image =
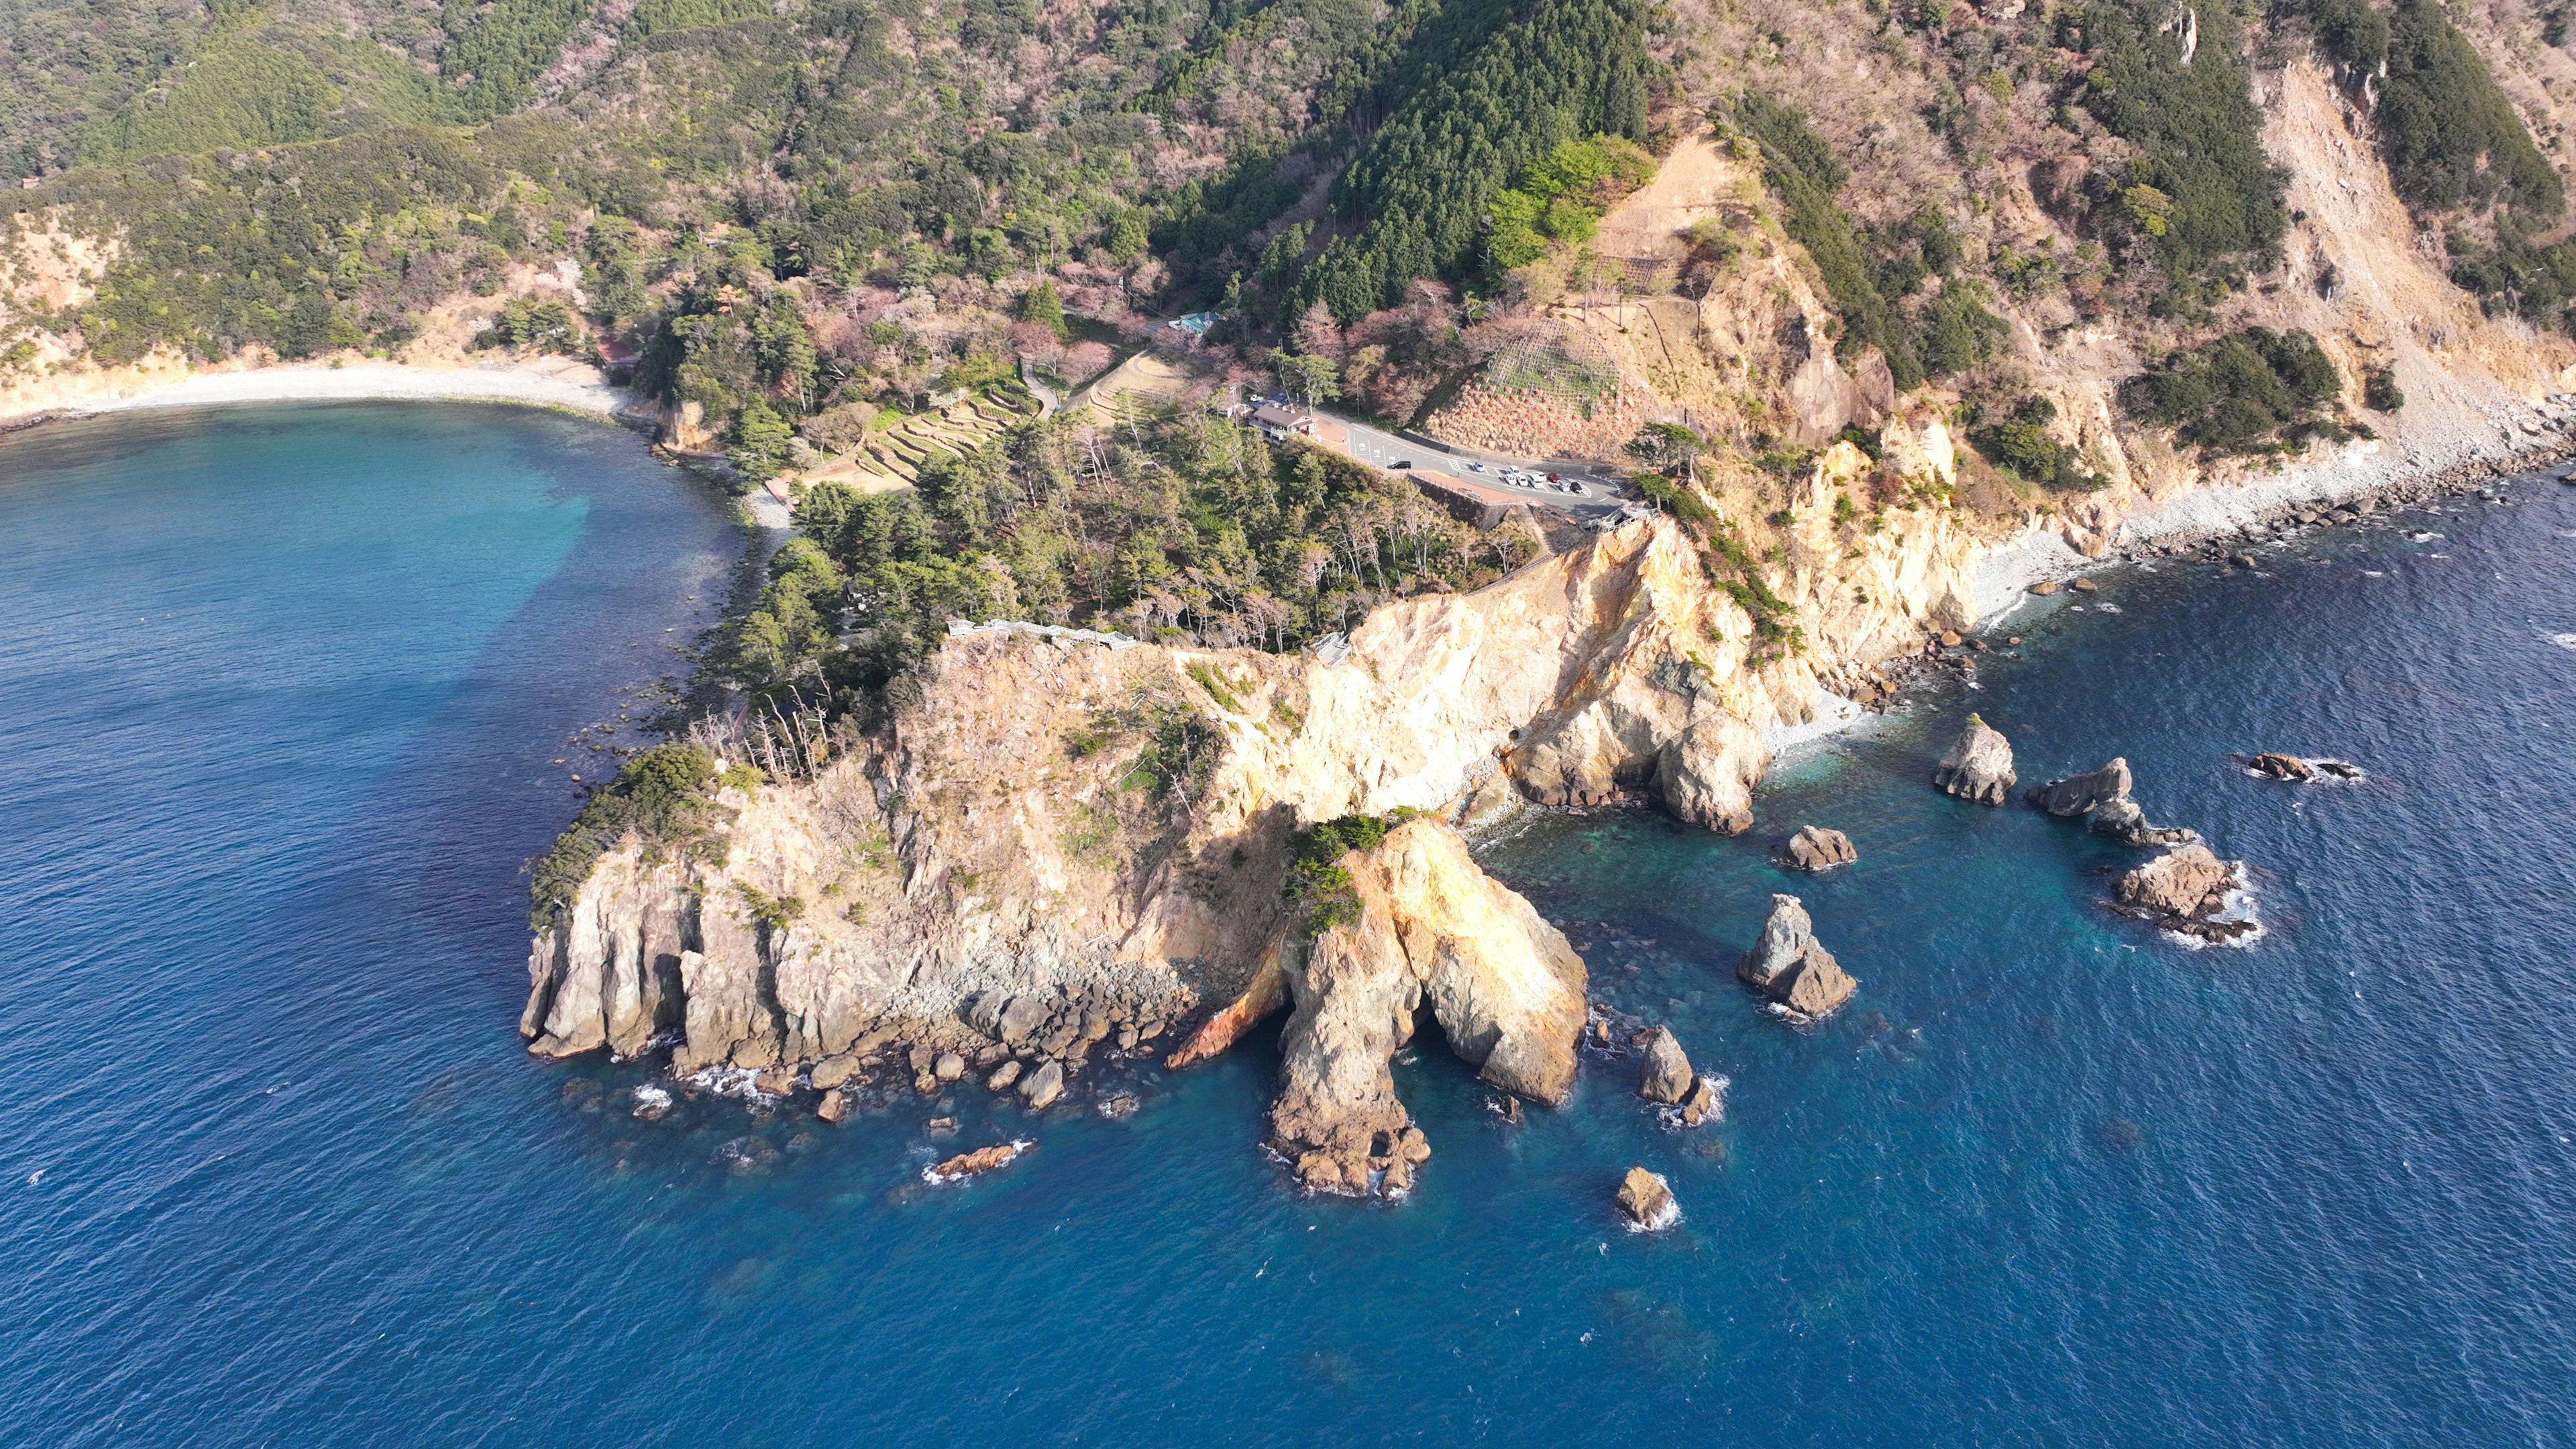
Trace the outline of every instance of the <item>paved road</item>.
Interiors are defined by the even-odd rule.
[[[1357,421],[1318,410],[1314,412],[1316,441],[1337,448],[1357,460],[1385,469],[1407,464],[1416,471],[1438,473],[1501,494],[1561,508],[1580,515],[1617,513],[1626,500],[1619,483],[1585,471],[1549,467],[1535,460],[1499,461],[1480,456],[1450,454],[1412,442]],[[1578,495],[1542,486],[1531,487],[1505,481],[1501,471],[1508,466],[1582,481],[1588,492]],[[1476,471],[1470,464],[1485,462],[1485,471]]]

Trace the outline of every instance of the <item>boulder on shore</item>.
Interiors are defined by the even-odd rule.
[[[1824,1016],[1848,1000],[1857,985],[1813,935],[1811,922],[1798,897],[1776,893],[1761,937],[1738,965],[1738,978],[1761,995],[1809,1018]]]
[[[1659,1231],[1672,1225],[1679,1217],[1678,1206],[1664,1177],[1637,1166],[1628,1170],[1618,1191],[1616,1201],[1619,1209],[1637,1228],[1647,1231]]]
[[[1061,1097],[1064,1084],[1064,1071],[1060,1061],[1048,1060],[1020,1081],[1018,1089],[1032,1110],[1044,1110]]]
[[[1789,863],[1803,871],[1818,872],[1857,860],[1856,850],[1846,834],[1837,830],[1808,825],[1801,828],[1789,841],[1786,852]]]
[[[1989,805],[2003,805],[2016,781],[2010,744],[2003,734],[1986,725],[1978,715],[1970,714],[1964,730],[1936,767],[1932,782],[1951,795]]]
[[[1693,1085],[1694,1077],[1687,1057],[1667,1027],[1658,1026],[1646,1047],[1639,1090],[1641,1096],[1652,1101],[1669,1105],[1681,1103]]]

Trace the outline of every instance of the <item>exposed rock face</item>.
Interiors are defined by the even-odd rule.
[[[2258,929],[2255,921],[2219,919],[2230,893],[2243,884],[2242,862],[2220,860],[2207,846],[2194,842],[2168,852],[2129,872],[2119,883],[2114,904],[2121,912],[2156,922],[2162,928],[2211,940],[2226,940]]]
[[[1686,1056],[1668,1028],[1658,1026],[1647,1044],[1641,1071],[1640,1095],[1651,1101],[1667,1104],[1680,1104],[1697,1084]]]
[[[2198,839],[2197,833],[2184,827],[2152,827],[2129,795],[2133,776],[2124,758],[2115,758],[2097,771],[2062,778],[2033,789],[2028,796],[2035,805],[2060,818],[2091,814],[2090,829],[2137,849],[2189,843]]]
[[[1848,1000],[1857,985],[1839,966],[1834,957],[1813,937],[1811,922],[1798,897],[1776,893],[1761,938],[1739,963],[1738,977],[1761,995],[1807,1017],[1822,1017]]]
[[[1309,1189],[1355,1194],[1371,1191],[1373,1174],[1384,1174],[1420,1136],[1394,1092],[1389,1060],[1410,1037],[1416,1012],[1427,999],[1453,1050],[1504,1091],[1554,1105],[1571,1089],[1576,1043],[1586,1017],[1585,968],[1563,936],[1518,895],[1482,874],[1453,827],[1423,818],[1400,826],[1374,851],[1345,857],[1361,907],[1356,922],[1330,927],[1303,944],[1292,922],[1279,955],[1296,1006],[1282,1037],[1282,1082],[1272,1113],[1271,1143]]]
[[[1201,1060],[1298,996],[1292,978],[1343,981],[1354,961],[1384,963],[1388,947],[1367,922],[1323,973],[1281,930],[1287,838],[1297,822],[1506,797],[1569,805],[1648,788],[1696,823],[1739,830],[1767,758],[1759,731],[1811,720],[1819,693],[1806,658],[1754,659],[1752,622],[1669,518],[1622,527],[1468,595],[1428,595],[1376,609],[1335,657],[1126,647],[1002,630],[952,636],[919,674],[920,694],[876,733],[839,735],[814,778],[717,792],[723,851],[649,853],[634,845],[603,856],[560,925],[533,943],[524,1031],[539,1054],[643,1050],[658,1032],[678,1035],[673,1067],[800,1068],[901,1043],[928,1049],[912,1072],[935,1087],[937,1058],[1002,1045],[1024,1060],[1066,1057],[1084,1043],[1143,1041],[1187,1019],[1175,1061]],[[1528,990],[1495,987],[1514,973],[1572,977],[1570,1021],[1581,1022],[1579,965],[1560,940],[1531,946],[1533,916],[1507,929],[1478,926],[1424,946],[1401,934],[1393,944],[1465,1056],[1506,1089],[1553,1101],[1572,1069],[1571,1030],[1526,1030]],[[1155,720],[1187,716],[1208,742],[1190,779],[1156,791],[1135,786]],[[1464,902],[1483,877],[1463,854],[1421,845],[1406,857]],[[1916,577],[1906,575],[1889,597],[1952,596],[1962,540]],[[1830,630],[1899,647],[1905,618],[1876,605]],[[1483,958],[1499,940],[1517,967]]]
[[[1856,850],[1847,836],[1841,831],[1809,825],[1801,828],[1791,839],[1786,850],[1787,860],[1796,868],[1810,872],[1818,872],[1857,860]]]
[[[1632,1167],[1624,1177],[1616,1199],[1619,1210],[1636,1228],[1647,1231],[1660,1231],[1679,1220],[1679,1208],[1664,1178],[1641,1167]]]
[[[1756,730],[1730,714],[1706,715],[1664,745],[1657,758],[1657,780],[1663,804],[1676,818],[1730,835],[1741,833],[1752,825],[1751,792],[1767,771],[1769,756]]]
[[[1932,782],[1949,794],[1984,804],[2002,806],[2017,782],[2009,740],[1972,713],[1962,733],[1937,765]]]

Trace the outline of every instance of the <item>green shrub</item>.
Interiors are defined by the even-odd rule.
[[[2315,419],[2316,412],[2340,393],[2340,379],[2331,361],[2307,332],[2275,333],[2261,327],[2251,327],[2172,356],[2122,386],[2122,404],[2137,417],[2174,429],[2178,441],[2222,453],[2294,446],[2309,436],[2333,434],[2340,431]]]
[[[2241,256],[2269,254],[2285,232],[2284,177],[2261,148],[2262,113],[2252,100],[2249,70],[2236,20],[2227,6],[2197,5],[2198,45],[2189,65],[2183,62],[2177,29],[2156,29],[2172,12],[2166,8],[2108,0],[2059,12],[2059,44],[2091,52],[2094,63],[2083,84],[2082,103],[2105,127],[2144,152],[2118,182],[2131,229],[2176,278],[2221,270]]]
[[[1375,850],[1393,828],[1421,813],[1405,807],[1383,816],[1347,815],[1298,830],[1291,838],[1288,870],[1283,886],[1283,899],[1304,919],[1309,930],[1316,933],[1358,921],[1362,907],[1351,875],[1344,861],[1349,853]]]
[[[634,839],[654,854],[691,854],[704,845],[715,822],[707,799],[716,777],[715,760],[703,749],[692,745],[662,744],[644,750],[628,760],[615,780],[591,794],[571,824],[532,869],[530,923],[532,930],[549,930],[566,923],[572,902],[600,856]]]

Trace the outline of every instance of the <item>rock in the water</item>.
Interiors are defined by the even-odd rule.
[[[986,1147],[958,1155],[923,1170],[924,1181],[943,1185],[986,1173],[1007,1165],[1036,1145],[1034,1141],[1022,1139]]]
[[[1020,1092],[1032,1110],[1043,1110],[1062,1097],[1064,1082],[1064,1071],[1060,1062],[1051,1060],[1042,1064],[1019,1084]]]
[[[1776,893],[1761,938],[1739,963],[1738,977],[1762,995],[1808,1017],[1822,1017],[1847,1001],[1857,987],[1853,979],[1841,969],[1833,956],[1813,938],[1811,920],[1797,897]]]
[[[2090,594],[2098,591],[2100,585],[2090,578],[2078,578],[2072,582],[2071,588],[2078,592]]]
[[[855,1108],[855,1099],[852,1093],[844,1087],[825,1092],[817,1109],[817,1114],[824,1122],[837,1123],[851,1115]]]
[[[2126,798],[2132,784],[2131,772],[2124,758],[2115,758],[2098,770],[2054,780],[2029,792],[2031,802],[2052,815],[2066,817],[2088,813],[2106,800]]]
[[[668,1115],[674,1105],[674,1098],[668,1089],[648,1082],[633,1089],[632,1116],[645,1121],[656,1121]]]
[[[1357,918],[1307,937],[1294,931],[1278,953],[1296,1005],[1281,1038],[1281,1087],[1271,1115],[1271,1144],[1312,1191],[1365,1194],[1412,1121],[1395,1094],[1389,1059],[1410,1038],[1416,1011],[1428,1001],[1454,1053],[1480,1067],[1483,1081],[1515,1095],[1554,1105],[1572,1088],[1576,1042],[1587,1016],[1585,967],[1566,939],[1523,898],[1483,874],[1455,828],[1427,817],[1398,826],[1375,850],[1344,855],[1359,905]]]
[[[1817,872],[1857,860],[1856,851],[1846,834],[1836,830],[1810,825],[1801,828],[1790,840],[1786,854],[1790,863],[1801,870]]]
[[[1716,1082],[1703,1076],[1694,1082],[1690,1091],[1680,1104],[1682,1122],[1685,1127],[1699,1127],[1704,1121],[1723,1120],[1723,1096]]]
[[[2035,595],[2048,596],[2056,594],[2061,587],[2055,580],[2042,580],[2030,586],[2029,592]]]
[[[966,1065],[964,1058],[953,1052],[940,1054],[933,1064],[933,1074],[940,1082],[955,1082],[964,1076]]]
[[[1006,1090],[1013,1086],[1022,1074],[1022,1064],[1016,1061],[1006,1061],[999,1066],[986,1081],[989,1089],[996,1092]]]
[[[2309,781],[2314,779],[2315,773],[2306,760],[2295,756],[2272,752],[2266,752],[2255,755],[2250,763],[2255,771],[2280,780]]]
[[[2205,845],[2193,843],[2168,852],[2129,872],[2119,883],[2114,906],[2127,914],[2151,920],[2166,929],[2220,941],[2256,929],[2254,921],[2217,919],[2230,893],[2242,884],[2242,862],[2220,860]]]
[[[2189,843],[2198,839],[2197,833],[2184,827],[2153,827],[2129,795],[2133,776],[2124,758],[2115,758],[2097,771],[2052,780],[2028,793],[2032,803],[2058,817],[2091,814],[2090,829],[2134,848],[2149,848]]]
[[[1986,725],[1978,715],[1970,714],[1964,730],[1936,767],[1932,782],[1951,795],[1990,805],[2003,805],[2016,781],[2010,744],[2002,734]]]
[[[1733,716],[1719,711],[1702,717],[1663,745],[1657,761],[1658,783],[1665,807],[1678,819],[1729,835],[1740,834],[1752,825],[1750,793],[1766,774],[1770,756],[1757,730]]]
[[[1672,1225],[1679,1217],[1678,1205],[1663,1177],[1638,1166],[1630,1169],[1623,1180],[1616,1198],[1618,1209],[1641,1231],[1659,1231]]]
[[[1646,1046],[1639,1090],[1641,1096],[1658,1103],[1673,1104],[1681,1102],[1692,1087],[1694,1080],[1689,1060],[1668,1028],[1658,1026]]]

